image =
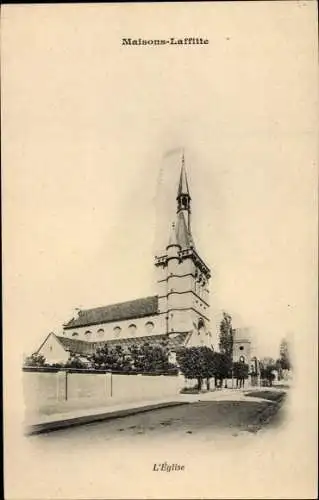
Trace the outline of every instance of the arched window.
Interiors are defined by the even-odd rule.
[[[72,335],[72,337],[77,337],[79,334],[77,332],[73,332]]]
[[[245,363],[245,357],[244,356],[240,356],[239,361],[243,363]]]
[[[129,330],[130,335],[135,335],[136,333],[137,328],[135,324],[130,324],[128,328]]]
[[[154,323],[150,321],[146,322],[145,326],[147,333],[151,333],[154,329]]]
[[[121,328],[119,326],[115,326],[117,327],[114,327],[113,331],[115,336],[117,337],[119,336],[121,332]]]
[[[203,319],[201,318],[199,318],[198,323],[198,328],[199,330],[205,327],[205,324]]]
[[[88,340],[91,338],[92,334],[92,332],[88,330],[88,331],[85,332],[85,339]]]
[[[98,330],[97,333],[98,338],[103,338],[104,336],[104,328],[103,330],[102,328]]]

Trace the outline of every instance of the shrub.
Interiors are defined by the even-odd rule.
[[[32,355],[27,357],[24,361],[24,366],[30,366],[35,367],[44,366],[45,364],[46,359],[45,358],[43,355],[37,353],[33,353]]]

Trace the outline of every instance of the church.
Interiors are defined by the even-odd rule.
[[[205,346],[217,349],[215,331],[213,337],[210,325],[210,310],[209,287],[211,272],[209,267],[200,256],[193,239],[191,223],[192,203],[183,154],[176,196],[176,214],[168,235],[166,248],[155,259],[157,295],[145,297],[124,302],[88,309],[78,310],[77,315],[65,323],[61,335],[50,332],[36,353],[44,356],[47,364],[64,363],[72,356],[78,356],[84,361],[100,347],[106,344],[114,347],[120,345],[125,349],[134,344],[145,343],[152,345],[162,345],[164,340],[173,356],[180,347]],[[241,334],[240,329],[234,329],[234,359],[242,359],[250,363],[250,340]]]
[[[90,309],[78,310],[77,315],[65,323],[61,335],[50,333],[40,347],[37,352],[45,357],[47,363],[65,363],[71,355],[78,355],[84,358],[94,353],[97,348],[107,344],[113,346],[120,345],[124,348],[132,344],[147,342],[151,345],[159,345],[165,340],[173,354],[180,346],[192,346],[205,345],[213,348],[210,327],[209,283],[211,275],[210,269],[200,256],[194,244],[191,226],[191,198],[183,155],[176,198],[176,219],[172,223],[167,240],[167,245],[160,255],[155,257],[155,264],[157,279],[157,295]]]

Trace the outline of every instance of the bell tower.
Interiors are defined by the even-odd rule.
[[[183,213],[187,228],[190,233],[191,229],[191,200],[186,173],[185,166],[185,158],[183,152],[181,170],[177,196],[176,201],[177,199],[177,214]]]
[[[209,282],[211,275],[210,270],[200,257],[195,247],[191,231],[191,198],[187,178],[184,155],[183,154],[176,200],[177,201],[176,220],[172,225],[168,244],[163,255],[155,258],[155,264],[158,275],[158,281],[159,313],[165,315],[166,323],[166,333],[170,334],[186,332],[190,334],[188,345],[206,345],[211,346],[212,339],[210,329]]]

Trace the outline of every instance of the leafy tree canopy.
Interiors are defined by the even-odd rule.
[[[226,354],[215,352],[211,349],[205,346],[197,347],[183,348],[177,355],[177,362],[184,376],[189,379],[208,379],[212,377],[225,378],[227,377],[231,368],[231,364]]]
[[[239,379],[247,379],[248,377],[249,369],[249,365],[245,363],[241,362],[234,362],[233,365],[233,374],[234,378]]]
[[[220,352],[226,355],[229,359],[231,361],[233,357],[233,338],[234,330],[232,327],[232,317],[228,313],[224,312],[222,320],[220,324],[219,345]]]
[[[71,355],[68,360],[65,364],[64,367],[67,368],[84,369],[88,368],[88,365],[84,362],[77,356],[73,356]]]
[[[281,367],[284,370],[290,370],[291,368],[291,363],[288,340],[284,339],[281,341],[280,348],[280,357],[279,359]]]
[[[45,364],[46,358],[42,355],[37,353],[33,353],[32,355],[25,358],[24,362],[24,366],[30,366],[35,367],[44,366]]]
[[[142,372],[146,373],[151,372],[166,372],[176,368],[176,366],[169,362],[169,350],[165,344],[158,346],[153,346],[147,343],[140,345],[132,345],[125,351],[122,346],[118,345],[114,348],[106,345],[98,349],[92,357],[92,364],[94,368],[125,372]]]

